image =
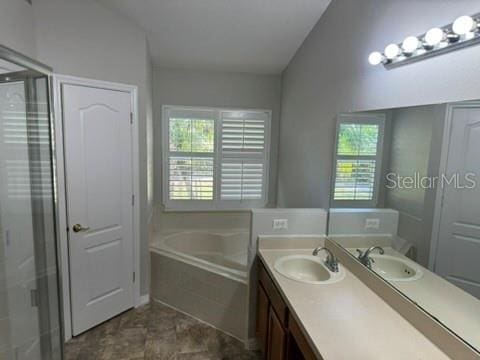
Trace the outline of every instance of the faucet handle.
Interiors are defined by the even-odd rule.
[[[358,254],[358,258],[362,258],[364,255],[364,254],[360,249],[356,249],[356,250]]]

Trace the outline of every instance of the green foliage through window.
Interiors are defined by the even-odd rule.
[[[364,200],[368,201],[373,199],[374,195],[375,176],[377,168],[377,162],[376,160],[380,128],[378,124],[364,123],[352,123],[346,122],[340,124],[338,131],[338,139],[334,196],[334,200]]]
[[[215,138],[215,121],[212,119],[203,119],[169,118],[169,147],[171,152],[186,153],[212,153],[212,157],[208,158],[200,157],[178,156],[171,156],[169,159],[169,188],[170,198],[176,200],[213,200],[213,176],[214,178],[213,158]]]
[[[171,118],[169,124],[169,133],[170,151],[187,152],[214,152],[214,144],[215,124],[214,120],[206,119],[187,119]]]
[[[338,155],[351,155],[356,156],[367,155],[376,156],[379,130],[379,126],[376,124],[363,124],[344,123],[340,124],[338,144]]]

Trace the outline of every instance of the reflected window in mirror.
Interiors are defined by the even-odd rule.
[[[345,252],[403,294],[443,326],[456,334],[480,354],[480,220],[480,199],[478,150],[480,145],[480,101],[467,101],[458,103],[419,105],[401,108],[385,109],[338,116],[335,146],[332,146],[333,165],[331,199],[328,222],[328,238],[344,248]],[[371,161],[372,167],[354,167],[361,161]],[[342,161],[350,165],[341,169]],[[379,124],[370,128],[365,126]]]
[[[338,116],[336,131],[336,144],[334,158],[334,178],[332,184],[332,207],[376,207],[378,198],[382,156],[385,122],[385,117],[380,114],[347,114]]]

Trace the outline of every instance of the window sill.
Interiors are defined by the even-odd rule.
[[[252,210],[256,208],[241,208],[213,209],[184,209],[168,208],[164,207],[163,212],[170,213],[211,213],[232,212],[230,213],[236,212],[247,213],[252,211]],[[262,207],[260,208],[264,208],[266,207]]]

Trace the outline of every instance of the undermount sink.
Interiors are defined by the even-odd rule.
[[[386,280],[393,281],[412,281],[417,280],[423,276],[423,272],[417,265],[410,261],[402,258],[388,255],[370,254],[370,258],[374,260],[372,264],[372,270]]]
[[[316,256],[310,255],[289,255],[277,259],[274,265],[275,270],[289,279],[310,284],[329,284],[337,282],[341,280],[345,277],[345,271],[339,263],[339,271],[335,273],[328,270],[324,264],[324,260]]]

